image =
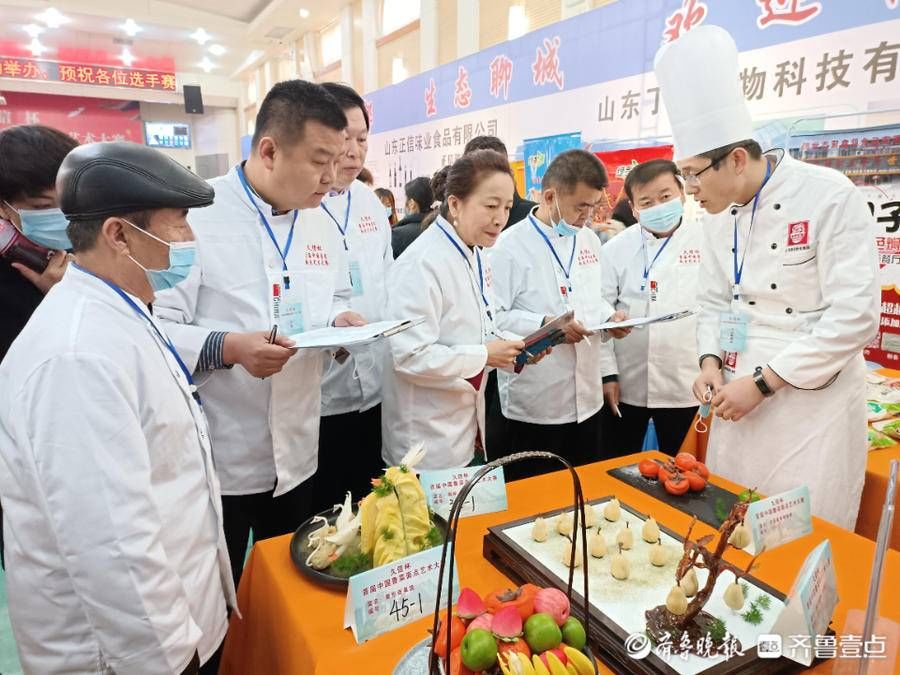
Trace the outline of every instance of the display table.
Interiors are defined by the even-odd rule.
[[[859,534],[874,540],[876,537],[886,494],[887,484],[891,460],[900,460],[900,444],[888,448],[870,451],[868,455],[865,482],[862,494],[859,513],[855,530]],[[895,517],[890,545],[894,549],[900,551],[900,517]]]
[[[427,635],[430,617],[358,646],[349,630],[342,630],[345,598],[342,593],[318,587],[298,573],[289,556],[289,535],[261,542],[253,548],[239,588],[238,603],[244,619],[232,618],[220,672],[225,675],[245,675],[251,673],[295,675],[337,675],[349,673],[389,675],[400,656]],[[816,518],[812,534],[763,555],[754,576],[786,593],[806,555],[822,540],[830,538],[836,570],[840,601],[834,617],[834,627],[840,636],[847,609],[865,607],[875,542]],[[571,481],[565,473],[551,473],[508,485],[509,510],[461,520],[456,551],[460,582],[482,594],[513,584],[482,556],[482,542],[487,527],[572,503]],[[640,511],[651,513],[661,523],[684,535],[690,523],[690,517],[607,475],[608,469],[633,463],[649,454],[643,453],[582,467],[579,471],[587,500],[613,494]],[[900,553],[889,550],[882,588],[881,614],[900,622]],[[746,564],[750,556],[734,549],[726,557],[736,565]],[[712,482],[736,492],[743,488],[713,476]],[[714,531],[702,523],[695,527],[694,537]],[[831,672],[831,664],[820,666],[821,672]]]

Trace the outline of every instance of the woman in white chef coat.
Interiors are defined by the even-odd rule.
[[[684,213],[685,198],[676,165],[670,160],[654,159],[631,168],[623,187],[640,225],[624,231],[602,247],[603,295],[607,302],[635,317],[658,315],[695,307],[701,254],[702,228],[700,222]],[[641,451],[649,420],[653,418],[660,450],[674,454],[679,448],[698,408],[691,389],[696,373],[696,318],[689,317],[675,322],[654,324],[634,331],[626,338],[605,343],[602,372],[605,407],[603,418],[604,446],[618,456]]]
[[[848,529],[854,528],[864,477],[867,450],[863,348],[875,334],[880,310],[876,254],[866,202],[852,183],[837,171],[796,161],[781,149],[764,153],[751,138],[752,123],[739,82],[737,50],[731,35],[717,26],[705,25],[688,32],[657,55],[656,73],[673,129],[676,159],[689,192],[706,208],[704,252],[699,280],[701,312],[697,323],[701,373],[693,387],[698,400],[711,390],[717,415],[708,446],[709,469],[770,495],[803,485],[809,486],[812,513]]]
[[[392,352],[385,370],[382,419],[383,457],[388,464],[395,464],[415,444],[424,443],[428,453],[420,467],[426,469],[461,467],[472,462],[478,448],[483,450],[486,368],[510,368],[525,343],[497,338],[491,293],[492,273],[481,248],[493,246],[506,222],[513,201],[514,181],[506,158],[493,150],[481,150],[461,157],[450,169],[442,215],[414,241],[389,271],[387,287],[388,307],[385,315],[400,318],[425,317],[424,323],[390,338]]]

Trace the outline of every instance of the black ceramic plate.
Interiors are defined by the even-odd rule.
[[[342,577],[330,572],[330,567],[323,570],[317,570],[307,565],[306,560],[312,551],[308,545],[308,535],[322,525],[320,521],[313,522],[313,515],[296,530],[290,542],[290,554],[293,562],[299,571],[317,584],[339,589],[345,589],[348,584],[348,577]],[[447,524],[445,520],[439,516],[431,513],[432,521],[441,534],[442,540],[446,536]],[[339,514],[329,509],[315,515],[326,518],[333,525]]]

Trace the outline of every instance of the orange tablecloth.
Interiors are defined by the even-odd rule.
[[[888,448],[870,451],[868,457],[865,481],[855,531],[859,534],[874,540],[877,536],[878,529],[885,498],[891,460],[900,460],[900,444]],[[892,548],[900,551],[900,517],[895,517],[890,544]]]
[[[342,630],[345,595],[316,586],[298,573],[290,560],[288,535],[258,543],[253,549],[239,588],[238,601],[244,619],[233,616],[220,672],[226,675],[342,675],[351,673],[389,675],[401,655],[425,636],[432,619],[424,619],[358,646],[349,630]],[[865,607],[874,547],[874,542],[815,518],[813,534],[764,554],[754,575],[786,594],[805,556],[824,539],[831,539],[840,600],[833,621],[839,635],[848,609]],[[482,557],[482,541],[487,527],[556,508],[571,502],[571,483],[563,473],[553,473],[508,485],[509,509],[503,512],[468,518],[461,521],[456,552],[461,584],[485,593],[508,584],[508,579]],[[639,511],[652,514],[657,520],[683,535],[690,522],[690,517],[605,474],[608,469],[636,462],[638,454],[580,468],[579,472],[587,498],[594,499],[613,494]],[[881,614],[900,622],[900,553],[889,550],[882,587]],[[734,550],[727,557],[740,567],[748,562],[747,554]],[[715,477],[712,482],[737,492],[743,488]],[[697,536],[714,531],[700,522],[693,532]],[[831,665],[824,665],[821,672],[830,672]]]

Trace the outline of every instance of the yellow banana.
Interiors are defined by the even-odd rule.
[[[532,664],[531,660],[524,654],[520,652],[515,652],[521,667],[521,675],[535,675],[535,669]],[[512,654],[510,654],[510,658],[512,658]]]
[[[572,664],[567,662],[565,667],[569,674],[570,675],[579,675],[578,671],[576,669]]]
[[[584,653],[569,646],[565,646],[564,651],[568,659],[567,665],[572,665],[575,669],[578,675],[595,675],[596,671],[590,660]]]
[[[569,674],[565,667],[557,656],[551,652],[547,652],[546,655],[548,663],[550,667],[550,675],[569,675]]]
[[[532,659],[534,666],[535,675],[550,675],[550,672],[545,665],[538,655],[532,655]]]
[[[501,669],[504,675],[513,675],[510,670],[506,663],[506,655],[501,654],[498,658],[498,662]]]

